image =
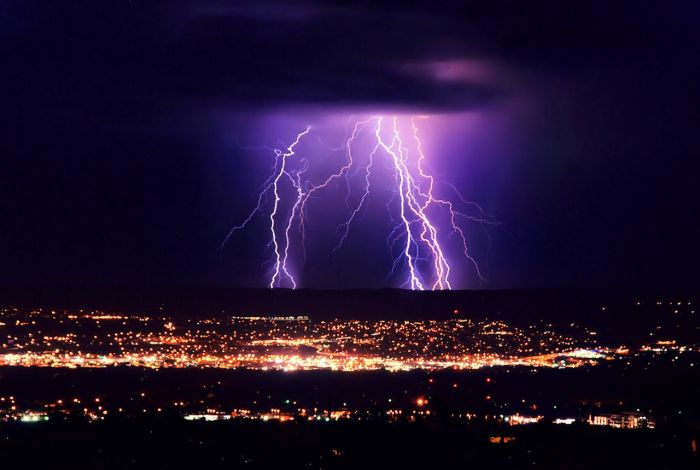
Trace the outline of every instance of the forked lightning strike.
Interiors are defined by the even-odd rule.
[[[443,245],[445,238],[456,235],[460,241],[462,255],[468,264],[473,265],[479,278],[483,278],[476,262],[469,252],[465,233],[458,220],[492,224],[478,205],[465,201],[453,185],[447,184],[458,196],[459,202],[477,207],[479,215],[475,218],[457,210],[455,202],[435,195],[435,178],[424,169],[426,160],[415,119],[410,120],[411,135],[402,137],[398,117],[375,116],[355,122],[344,144],[345,162],[319,184],[313,184],[305,177],[311,160],[308,155],[300,155],[297,149],[312,131],[309,126],[284,150],[274,149],[275,163],[272,174],[264,184],[257,198],[257,205],[241,223],[233,227],[224,240],[224,245],[235,232],[246,227],[258,212],[264,212],[266,204],[270,206],[268,215],[270,238],[268,245],[273,252],[268,284],[269,288],[284,287],[297,288],[298,282],[291,267],[290,250],[296,238],[301,252],[305,254],[306,226],[311,196],[328,189],[335,180],[345,178],[348,193],[345,199],[349,216],[338,227],[339,239],[333,251],[340,250],[350,235],[352,226],[370,198],[372,171],[376,159],[383,155],[393,173],[391,188],[393,195],[387,205],[391,219],[397,222],[387,237],[388,248],[394,261],[391,274],[402,262],[406,269],[406,278],[402,286],[417,290],[439,290],[452,288],[450,277],[453,268]],[[353,208],[349,203],[353,177],[360,180],[361,195]],[[363,153],[356,149],[359,137],[371,139],[372,143]],[[287,203],[289,209],[285,210],[281,207],[285,202],[282,195],[285,183],[294,198]],[[412,140],[415,151],[410,152],[405,142]],[[399,241],[401,250],[394,258],[394,248]],[[392,216],[392,204],[396,206],[398,219]],[[441,218],[447,221],[440,226]]]

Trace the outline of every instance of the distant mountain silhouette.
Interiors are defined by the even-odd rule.
[[[396,289],[362,289],[340,290],[166,287],[162,288],[80,287],[47,288],[31,287],[9,288],[0,288],[0,306],[14,305],[31,307],[100,309],[133,313],[166,314],[193,318],[213,315],[236,316],[264,316],[307,315],[315,319],[349,318],[358,319],[445,319],[450,318],[501,319],[518,324],[529,324],[533,321],[542,320],[557,322],[575,321],[593,324],[613,322],[621,325],[646,324],[664,316],[668,313],[656,305],[656,301],[691,301],[698,298],[697,292],[679,291],[561,289],[425,291],[421,292]]]

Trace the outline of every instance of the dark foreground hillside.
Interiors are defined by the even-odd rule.
[[[187,422],[163,420],[117,421],[87,424],[44,423],[31,426],[13,425],[0,427],[0,455],[3,470],[62,468],[99,470],[126,469],[360,469],[364,468],[439,469],[479,468],[502,469],[614,469],[625,468],[648,469],[674,469],[697,468],[699,461],[693,450],[693,436],[685,433],[670,433],[658,430],[632,431],[575,427],[564,429],[550,425],[536,425],[517,429],[447,423],[402,424],[342,422],[321,423],[223,422]],[[506,443],[500,443],[501,436],[514,439]]]

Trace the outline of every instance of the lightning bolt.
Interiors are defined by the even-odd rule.
[[[426,168],[426,159],[415,118],[410,119],[410,136],[402,136],[397,117],[372,116],[355,122],[343,145],[345,159],[338,169],[314,185],[307,176],[310,160],[295,158],[296,166],[290,165],[290,159],[296,156],[296,148],[311,131],[310,127],[299,133],[294,141],[284,150],[274,149],[275,163],[258,196],[256,206],[241,223],[233,227],[224,240],[222,247],[236,231],[244,229],[257,214],[271,201],[268,217],[270,237],[268,247],[272,247],[273,254],[268,285],[272,288],[286,286],[297,287],[297,281],[291,271],[290,248],[295,243],[294,226],[298,229],[300,249],[305,259],[306,229],[310,201],[314,195],[330,188],[336,180],[344,179],[347,193],[344,201],[349,212],[345,221],[338,226],[339,239],[332,252],[340,251],[348,238],[352,227],[372,193],[372,170],[378,157],[384,156],[389,169],[393,173],[392,196],[385,206],[395,224],[387,238],[388,251],[393,254],[398,243],[402,249],[394,258],[389,277],[403,264],[406,268],[406,279],[403,285],[414,290],[439,290],[452,288],[450,277],[452,268],[442,244],[443,238],[454,235],[458,237],[465,260],[473,266],[479,278],[483,279],[480,269],[469,251],[465,232],[458,220],[490,224],[495,223],[478,205],[465,200],[456,187],[446,182],[463,204],[477,208],[477,217],[458,210],[454,201],[436,195],[436,181]],[[287,181],[293,190],[294,195],[286,218],[281,208],[282,198],[280,188],[283,181]],[[360,136],[373,141],[368,151],[358,160],[355,147]],[[350,204],[351,180],[359,176],[361,193],[354,207]],[[446,213],[446,221],[441,228],[436,216]],[[407,143],[411,139],[415,152],[410,152]],[[398,218],[394,218],[394,206],[398,207]]]
[[[446,209],[449,215],[450,227],[453,233],[456,233],[460,239],[462,245],[464,257],[473,265],[480,279],[484,280],[478,265],[474,259],[469,253],[466,238],[463,229],[456,222],[456,217],[462,217],[468,220],[473,220],[484,223],[491,223],[493,222],[486,218],[482,208],[476,204],[466,201],[455,187],[450,185],[464,203],[475,205],[480,210],[481,217],[475,218],[468,216],[461,212],[455,210],[454,205],[451,201],[438,198],[433,195],[434,183],[434,177],[426,173],[423,166],[426,158],[422,148],[422,144],[418,136],[418,129],[415,123],[415,118],[411,118],[411,125],[413,138],[416,142],[417,151],[419,155],[417,167],[419,175],[428,183],[428,188],[426,193],[421,193],[425,199],[422,209],[424,211],[431,205],[439,205]]]
[[[305,227],[304,222],[306,219],[306,206],[309,199],[313,194],[329,187],[332,182],[342,177],[346,177],[346,186],[348,189],[348,198],[350,191],[350,184],[347,178],[348,172],[354,164],[352,149],[352,145],[362,129],[371,121],[369,120],[355,122],[352,133],[345,143],[346,162],[337,172],[332,174],[320,184],[312,186],[298,199],[293,208],[293,212],[298,209],[300,215],[299,219],[300,231],[302,239],[302,248],[306,246],[305,239]]]

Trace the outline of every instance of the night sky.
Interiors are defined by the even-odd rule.
[[[456,288],[587,287],[681,287],[698,285],[700,222],[697,163],[700,152],[700,7],[694,2],[432,1],[415,8],[404,2],[375,2],[217,1],[102,1],[4,0],[0,5],[0,282],[5,285],[264,286],[265,228],[255,224],[219,248],[229,229],[248,215],[271,168],[268,147],[286,145],[307,125],[318,126],[329,147],[341,144],[331,123],[351,115],[405,113],[435,117],[423,130],[434,173],[458,187],[465,197],[483,206],[500,224],[469,229],[472,253],[484,271],[485,282],[464,274]],[[310,239],[308,262],[299,271],[303,287],[333,288],[398,286],[385,275],[392,265],[372,236],[373,214],[370,208],[347,246],[333,257],[325,250],[326,234]],[[318,201],[315,223],[333,219],[333,208]]]

